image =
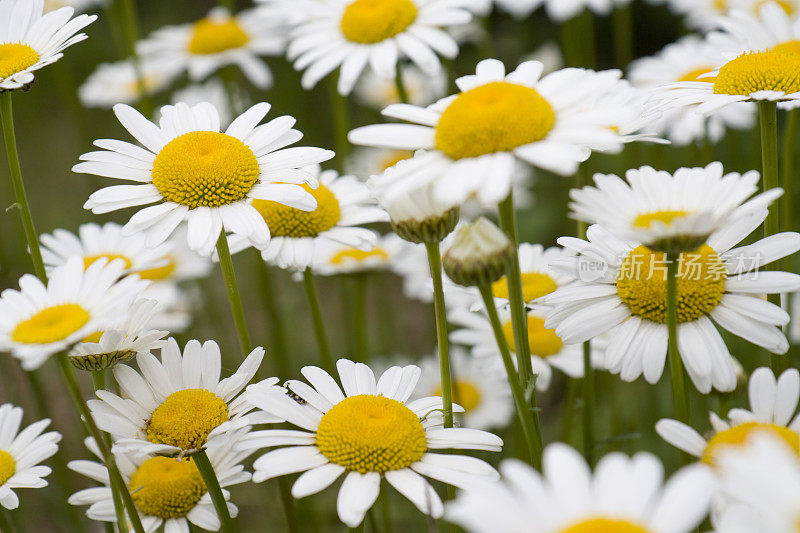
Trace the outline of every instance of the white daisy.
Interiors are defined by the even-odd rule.
[[[297,498],[314,494],[326,488],[344,474],[344,480],[338,494],[337,511],[340,519],[351,528],[357,526],[378,497],[381,480],[385,480],[413,503],[419,510],[436,518],[442,515],[442,501],[423,475],[461,488],[481,478],[497,478],[496,470],[483,461],[469,456],[433,453],[437,449],[467,449],[501,451],[502,440],[494,435],[479,430],[463,428],[443,428],[442,401],[440,397],[429,397],[406,403],[417,384],[421,369],[413,365],[389,368],[377,381],[370,367],[341,358],[336,364],[345,393],[328,373],[319,368],[307,366],[301,371],[311,385],[293,380],[285,384],[301,402],[287,395],[287,390],[263,382],[249,387],[247,393],[251,402],[268,413],[284,419],[303,430],[276,429],[253,432],[241,443],[244,450],[281,446],[255,460],[253,480],[257,482],[291,473],[304,472],[293,484],[292,495]]]
[[[330,159],[334,152],[317,148],[301,147],[283,148],[298,141],[303,135],[292,128],[296,119],[285,115],[258,127],[271,106],[266,103],[256,104],[234,120],[224,133],[220,133],[220,120],[217,110],[209,102],[191,106],[180,104],[162,107],[160,125],[154,125],[129,105],[117,104],[113,109],[121,123],[145,148],[121,141],[105,139],[94,141],[102,150],[81,155],[83,162],[74,166],[73,171],[132,181],[138,185],[120,185],[104,188],[92,194],[84,207],[98,214],[129,207],[158,203],[135,213],[124,228],[126,233],[145,232],[148,247],[164,242],[183,219],[188,221],[187,237],[190,248],[204,255],[210,254],[222,230],[243,236],[259,249],[266,247],[269,241],[269,230],[264,219],[248,201],[253,199],[274,201],[300,209],[310,210],[316,207],[315,198],[297,184],[317,182],[302,167]]]
[[[125,268],[122,260],[109,263],[104,259],[98,260],[86,269],[81,259],[74,257],[61,266],[53,270],[46,285],[33,275],[25,274],[19,281],[20,290],[7,289],[0,293],[0,351],[7,351],[20,360],[23,368],[27,370],[37,369],[53,354],[66,350],[89,335],[104,329],[126,310],[147,283],[130,276],[119,280]]]
[[[759,172],[752,171],[745,174],[733,173],[724,174],[722,163],[714,162],[703,168],[680,168],[673,174],[648,167],[628,170],[624,180],[615,175],[595,174],[594,179],[595,185],[571,190],[571,215],[576,219],[591,223],[598,223],[618,237],[639,242],[653,249],[670,251],[676,247],[682,251],[693,250],[706,241],[710,234],[732,225],[739,219],[765,209],[783,193],[782,189],[776,188],[751,198],[759,189]]]
[[[678,347],[686,370],[700,392],[707,393],[713,388],[723,391],[733,390],[736,384],[733,358],[711,319],[728,331],[776,354],[786,353],[789,344],[778,327],[789,323],[788,313],[760,297],[764,293],[791,291],[800,288],[800,275],[783,272],[758,272],[761,267],[800,249],[800,235],[792,232],[774,235],[743,247],[731,249],[756,229],[766,217],[768,211],[764,210],[738,220],[711,235],[706,243],[693,252],[682,253],[680,258],[678,288]],[[668,337],[666,319],[666,265],[663,253],[652,251],[636,242],[624,241],[596,224],[588,229],[588,241],[563,236],[558,242],[581,255],[553,265],[579,281],[544,297],[542,301],[555,307],[548,315],[546,323],[566,342],[579,343],[606,332],[610,335],[605,362],[608,370],[631,382],[643,374],[648,382],[655,383],[660,379],[665,363]]]
[[[291,33],[286,55],[298,71],[303,71],[302,86],[306,89],[312,88],[324,77],[339,67],[338,90],[341,95],[348,95],[367,66],[380,78],[395,79],[397,62],[406,56],[427,76],[439,75],[441,65],[437,54],[453,59],[458,53],[458,43],[441,28],[468,23],[471,19],[471,13],[463,7],[469,2],[461,0],[302,0],[297,4],[308,12],[306,19],[298,24]]]
[[[165,281],[158,283],[152,283],[143,290],[140,296],[158,302],[157,312],[148,326],[155,329],[166,330],[176,334],[186,331],[192,323],[193,314],[202,304],[201,296],[194,286],[185,290],[175,282]]]
[[[382,112],[386,116],[410,121],[415,124],[382,124],[363,127],[350,132],[349,139],[355,144],[413,150],[422,149],[430,150],[414,158],[415,163],[373,179],[375,188],[384,188],[386,202],[428,185],[438,200],[460,205],[473,195],[485,207],[494,207],[510,193],[516,159],[562,175],[572,175],[593,150],[619,151],[627,138],[615,131],[625,111],[609,106],[598,107],[594,105],[601,96],[619,86],[620,71],[596,72],[578,69],[565,69],[540,78],[544,66],[538,62],[526,62],[506,76],[503,63],[491,59],[479,62],[475,74],[457,79],[461,93],[446,98],[427,108],[401,104],[389,106]]]
[[[152,56],[173,58],[181,63],[182,67],[187,69],[192,81],[202,81],[220,68],[230,65],[238,66],[250,82],[260,89],[268,88],[272,83],[272,74],[259,55],[281,55],[286,47],[285,22],[282,17],[276,16],[277,11],[267,8],[249,9],[232,16],[225,8],[217,7],[212,9],[206,17],[193,23],[163,27],[137,44],[137,51],[144,57]]]
[[[149,533],[156,532],[163,524],[165,533],[190,532],[191,524],[210,531],[219,531],[220,521],[201,475],[191,458],[174,458],[159,456],[116,454],[115,458],[124,481],[130,489],[144,529]],[[103,463],[87,460],[76,460],[69,463],[69,468],[98,482],[101,486],[80,490],[69,497],[68,503],[72,505],[88,505],[87,516],[91,519],[104,522],[116,522],[117,518],[107,469]],[[233,432],[218,446],[208,449],[207,454],[221,487],[227,487],[249,481],[251,477],[241,464],[251,453],[232,450],[234,446],[249,430],[249,426]],[[90,438],[84,442],[92,454],[101,459],[99,451],[94,441]],[[231,517],[237,516],[239,510],[234,504],[226,502]],[[229,499],[230,493],[223,489],[224,498]]]
[[[400,66],[402,80],[410,103],[419,106],[427,106],[445,96],[447,87],[447,77],[444,71],[432,75],[424,73],[415,65],[409,64]],[[395,81],[391,79],[382,78],[370,70],[363,77],[361,81],[355,88],[355,96],[365,105],[378,109],[382,109],[390,104],[401,103]]]
[[[63,56],[63,51],[70,46],[87,38],[84,33],[76,33],[98,18],[94,15],[80,15],[71,19],[75,9],[66,7],[44,14],[44,0],[0,0],[0,21],[6,22],[0,26],[0,86],[0,91],[18,89],[33,82],[34,76],[33,72],[57,61]]]
[[[610,14],[612,10],[618,7],[630,4],[632,0],[534,0],[535,7],[543,5],[549,18],[559,22],[563,22],[572,18],[579,14],[585,9],[589,9],[594,13],[603,16]]]
[[[263,218],[271,236],[268,245],[260,251],[264,260],[281,268],[302,271],[312,264],[317,245],[330,242],[339,243],[365,251],[375,246],[377,236],[375,232],[358,226],[387,220],[387,214],[376,205],[364,183],[353,176],[340,176],[333,170],[320,171],[318,166],[305,169],[319,185],[315,190],[304,184],[304,188],[316,201],[316,210],[297,209],[277,202],[254,199],[250,204]],[[250,243],[239,235],[230,238],[231,253],[235,253],[248,247]]]
[[[116,103],[135,104],[140,100],[142,91],[148,96],[165,90],[181,72],[182,66],[174,60],[162,58],[143,58],[139,66],[141,70],[141,81],[133,60],[127,60],[114,63],[101,63],[78,89],[78,95],[82,104],[87,107],[112,108]]]
[[[141,374],[124,364],[113,368],[114,376],[122,392],[122,397],[105,390],[96,391],[98,399],[87,402],[99,427],[114,437],[114,453],[120,453],[177,455],[207,446],[213,447],[232,430],[249,424],[247,414],[253,407],[241,392],[254,376],[265,354],[262,348],[255,348],[232,376],[220,380],[221,358],[219,346],[213,341],[200,342],[194,339],[187,343],[182,354],[176,341],[170,337],[161,350],[161,362],[149,352],[139,352],[136,357]],[[274,416],[252,423],[275,422]]]
[[[665,482],[662,464],[656,456],[648,453],[639,453],[630,458],[620,453],[611,453],[602,458],[593,473],[580,454],[565,444],[555,443],[545,448],[543,474],[520,461],[507,460],[500,464],[504,482],[483,482],[474,484],[447,505],[446,518],[473,533],[487,533],[501,531],[508,533],[575,533],[607,531],[631,533],[688,533],[696,528],[706,515],[715,486],[713,477],[706,467],[694,465],[682,469]]]
[[[314,274],[325,275],[347,274],[380,271],[385,271],[389,269],[396,258],[393,252],[398,248],[393,245],[387,245],[389,240],[393,240],[392,235],[378,237],[373,247],[368,250],[364,250],[336,242],[320,243],[320,246],[315,248],[315,255],[313,263]]]
[[[40,420],[19,431],[23,413],[22,408],[7,404],[0,405],[0,505],[6,509],[16,509],[19,505],[19,499],[14,489],[29,488],[42,488],[49,484],[43,479],[51,473],[50,467],[37,464],[56,454],[61,436],[57,431],[42,433],[50,423],[49,419]]]
[[[219,78],[211,78],[200,84],[192,84],[173,92],[171,99],[172,103],[175,104],[182,102],[192,106],[205,102],[211,103],[218,111],[220,118],[220,123],[223,127],[227,127],[233,118],[234,113],[248,106],[241,105],[240,99],[238,94],[233,94],[236,99],[237,109],[231,109],[231,100],[227,91],[235,88],[226,86]]]
[[[738,10],[756,14],[766,2],[765,0],[666,0],[671,8],[675,11],[686,16],[688,25],[693,28],[704,30],[717,27],[721,16],[725,15],[734,10]],[[777,4],[786,12],[791,15],[800,12],[800,2],[796,0],[776,0]]]

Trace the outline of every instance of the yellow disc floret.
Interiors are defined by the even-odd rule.
[[[46,344],[64,340],[84,326],[90,319],[90,314],[79,304],[60,304],[43,309],[31,317],[17,324],[11,334],[12,340],[19,343],[40,344]]]
[[[333,463],[343,466],[349,471],[382,473],[405,468],[419,460],[427,450],[425,431],[418,416],[406,406],[396,400],[380,396],[360,395],[346,398],[332,407],[321,419],[316,436],[316,445],[322,454]]]
[[[753,422],[746,422],[717,433],[709,440],[701,458],[706,464],[715,465],[721,451],[727,447],[741,446],[747,443],[754,434],[767,433],[784,441],[796,453],[800,453],[800,435],[789,428],[769,423]]]
[[[369,251],[365,251],[354,248],[346,248],[339,251],[330,258],[330,263],[336,265],[343,265],[351,263],[363,263],[370,260],[380,261],[385,262],[389,260],[388,254],[383,250],[379,248],[375,248]]]
[[[201,206],[216,207],[233,203],[246,197],[259,178],[259,165],[254,153],[239,139],[222,133],[206,131],[198,131],[182,135],[169,142],[159,153],[154,162],[152,174],[152,182],[167,201],[185,205],[193,209]]]
[[[617,291],[620,298],[631,310],[632,314],[654,322],[666,323],[666,279],[667,265],[664,252],[654,252],[644,246],[640,246],[630,252],[620,267],[617,279]],[[709,314],[720,302],[725,292],[725,282],[727,275],[724,263],[710,246],[704,245],[693,252],[685,252],[680,255],[678,270],[678,322],[682,323],[692,321]]]
[[[355,0],[346,7],[340,23],[340,27],[345,38],[352,42],[364,44],[374,44],[390,38],[402,32],[416,20],[418,11],[415,3],[411,0]]]
[[[132,261],[127,257],[123,255],[110,253],[112,254],[101,254],[85,256],[84,259],[84,268],[87,269],[96,261],[104,258],[108,260],[108,264],[115,260],[119,259],[123,261],[125,265],[125,269],[129,269],[132,265]]]
[[[0,80],[22,71],[36,64],[39,60],[40,56],[33,48],[26,44],[20,43],[0,43]]]
[[[528,314],[528,337],[531,356],[547,357],[559,353],[563,346],[563,341],[556,335],[555,330],[551,329],[545,328],[543,318]],[[503,331],[507,342],[511,351],[516,351],[516,347],[512,323],[513,322],[509,321],[503,325]]]
[[[464,408],[465,412],[468,413],[476,408],[481,403],[481,394],[478,388],[472,383],[464,381],[456,381],[452,384],[453,392],[453,400],[459,405]],[[442,396],[442,389],[440,385],[432,393],[433,396]]]
[[[768,51],[766,52],[750,52],[742,55],[722,66],[714,83],[714,94],[741,95],[748,96],[753,93],[760,91],[780,91],[790,94],[800,91],[800,55],[784,51]]]
[[[141,513],[147,516],[155,516],[166,520],[185,517],[198,503],[207,490],[201,475],[194,462],[189,459],[179,459],[157,456],[149,459],[142,463],[131,477],[129,485],[130,491],[136,506]]]
[[[226,403],[214,393],[204,389],[184,389],[171,394],[154,410],[147,426],[147,438],[150,442],[170,445],[186,450],[199,449],[204,445],[210,432],[229,418],[228,409]]]
[[[660,222],[668,226],[672,224],[673,221],[691,214],[690,212],[682,210],[662,210],[664,211],[659,211],[641,214],[639,215],[633,220],[632,225],[635,228],[639,228],[646,229],[651,227],[656,222]]]
[[[0,486],[6,483],[16,472],[16,464],[14,458],[7,451],[0,449]]]
[[[778,52],[791,53],[795,54],[800,55],[800,40],[793,40],[784,42],[777,45],[770,49],[771,51]]]
[[[527,273],[522,273],[523,297],[525,302],[530,302],[554,291],[557,289],[557,284],[553,278],[547,274],[532,272]],[[491,288],[494,297],[498,298],[509,299],[507,279],[505,276],[493,283]]]
[[[249,42],[250,38],[234,18],[213,19],[205,18],[194,23],[190,40],[188,46],[188,51],[193,54],[204,55],[217,54],[232,49],[241,48]]]
[[[304,184],[305,190],[317,199],[317,208],[312,211],[305,211],[272,201],[260,200],[255,200],[251,203],[261,214],[265,220],[272,236],[297,238],[306,237],[315,237],[321,233],[334,227],[340,221],[341,213],[339,201],[329,188],[321,184],[316,190]]]
[[[173,273],[177,266],[175,261],[172,257],[168,256],[158,262],[164,262],[163,266],[142,270],[137,272],[140,278],[153,281],[163,280],[168,278]]]
[[[631,521],[625,520],[606,518],[595,518],[586,520],[580,522],[561,530],[559,533],[649,533],[649,530],[642,526]]]
[[[708,66],[710,67],[702,67],[694,69],[686,73],[676,80],[680,82],[688,81],[693,82],[697,81],[713,83],[716,78],[712,77],[707,77],[699,78],[703,75],[714,71],[715,67]]]
[[[491,153],[506,151],[544,139],[555,124],[555,113],[551,105],[533,88],[503,81],[489,83],[461,93],[443,112],[436,127],[435,140],[437,148],[452,159],[475,157]]]

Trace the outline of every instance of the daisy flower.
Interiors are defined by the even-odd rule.
[[[378,497],[383,478],[423,512],[437,519],[442,513],[442,501],[423,475],[461,488],[480,478],[496,478],[497,472],[484,461],[469,456],[434,453],[438,449],[467,449],[501,451],[502,439],[480,430],[461,428],[443,428],[441,397],[429,397],[406,403],[418,383],[420,368],[415,366],[391,367],[376,380],[371,369],[363,364],[341,359],[336,364],[345,393],[328,373],[319,368],[308,366],[301,371],[311,385],[293,380],[286,383],[294,397],[287,396],[287,389],[262,382],[248,388],[247,398],[259,408],[300,428],[296,430],[275,429],[252,432],[240,445],[243,449],[280,448],[266,453],[255,461],[253,480],[257,482],[292,473],[303,472],[292,487],[293,497],[299,498],[320,492],[344,475],[337,502],[338,517],[349,527],[357,526]]]
[[[736,173],[724,174],[722,163],[714,162],[703,168],[681,168],[673,174],[648,167],[628,170],[624,180],[615,175],[596,174],[594,178],[595,186],[588,186],[570,191],[572,217],[590,223],[598,223],[618,237],[639,242],[652,249],[663,251],[691,251],[703,244],[712,233],[728,227],[740,219],[765,208],[783,193],[782,189],[776,188],[751,198],[759,189],[759,173],[754,170],[743,175]]]
[[[82,104],[87,107],[112,108],[116,103],[135,104],[140,100],[142,91],[147,95],[155,94],[164,90],[180,75],[182,69],[181,65],[174,61],[162,58],[143,58],[139,66],[142,76],[141,80],[132,59],[113,63],[105,63],[98,65],[95,70],[78,89],[78,95]]]
[[[124,271],[124,263],[120,260],[109,262],[104,259],[95,262],[86,269],[81,258],[74,257],[51,272],[46,285],[33,275],[25,274],[19,281],[20,290],[7,289],[0,293],[0,351],[7,351],[20,360],[24,370],[36,370],[52,355],[68,349],[89,335],[102,330],[116,317],[123,313],[130,305],[146,283],[132,276],[119,280]]]
[[[455,0],[301,0],[298,5],[307,11],[306,19],[298,24],[290,34],[287,56],[298,71],[303,71],[302,87],[309,90],[327,75],[339,67],[338,90],[341,95],[349,95],[367,65],[380,78],[395,79],[398,60],[408,57],[425,75],[434,76],[440,74],[441,66],[437,53],[452,60],[458,53],[458,43],[442,28],[468,23],[471,19],[471,13],[463,7],[469,2]]]
[[[149,352],[139,352],[135,358],[142,374],[125,365],[119,365],[113,368],[114,376],[122,392],[122,397],[105,390],[96,391],[98,399],[87,402],[99,427],[114,436],[114,451],[120,453],[176,455],[216,445],[217,439],[224,439],[231,430],[248,424],[247,413],[253,408],[245,396],[239,394],[248,384],[255,374],[265,353],[262,348],[255,348],[232,376],[220,380],[221,358],[219,346],[213,341],[200,342],[194,339],[187,343],[182,354],[176,341],[170,337],[161,350],[161,362]],[[263,421],[275,422],[274,416]]]
[[[800,416],[794,416],[800,397],[800,375],[796,369],[790,369],[783,372],[777,381],[772,371],[768,368],[763,367],[755,370],[750,378],[748,389],[750,409],[732,408],[728,413],[727,420],[723,420],[713,412],[709,413],[712,433],[706,437],[702,436],[693,428],[676,420],[662,419],[656,425],[656,432],[670,444],[712,466],[718,466],[719,458],[724,451],[733,448],[741,450],[757,434],[765,433],[782,440],[797,453],[800,453]]]
[[[446,72],[441,71],[434,75],[424,73],[414,65],[409,64],[400,66],[402,80],[410,103],[419,106],[426,106],[438,100],[446,94],[447,84]],[[382,109],[391,104],[400,103],[397,86],[394,80],[381,77],[370,70],[363,77],[361,81],[355,88],[355,96],[365,105],[378,109]]]
[[[689,26],[695,28],[706,30],[717,27],[721,17],[735,10],[756,14],[769,0],[668,0],[668,4],[675,12],[686,15]],[[787,14],[791,15],[800,12],[800,2],[796,0],[774,0]]]
[[[285,21],[273,10],[266,8],[249,9],[232,16],[225,8],[217,7],[212,9],[206,17],[193,23],[163,27],[137,44],[137,51],[144,57],[167,57],[178,61],[188,72],[192,81],[202,81],[217,70],[229,65],[237,65],[250,82],[260,89],[267,89],[272,83],[272,74],[259,55],[281,55],[285,47]]]
[[[63,51],[70,46],[87,38],[84,33],[76,33],[91,23],[98,17],[81,14],[73,19],[74,9],[70,7],[64,7],[48,13],[44,13],[44,0],[0,0],[0,20],[5,22],[0,29],[0,91],[18,89],[35,81],[33,72],[59,60],[63,55]]]
[[[34,423],[20,431],[23,412],[22,408],[7,404],[0,405],[0,505],[6,509],[16,509],[19,505],[19,499],[14,489],[29,488],[42,488],[49,484],[43,479],[51,473],[50,467],[37,464],[55,455],[58,450],[58,446],[61,436],[57,431],[42,433],[50,423],[49,418]]]
[[[330,275],[360,273],[388,270],[396,258],[394,252],[398,248],[388,241],[394,241],[392,234],[378,237],[373,247],[368,250],[364,250],[333,241],[317,246],[313,264],[313,269],[316,274],[325,275]]]
[[[304,184],[305,191],[316,200],[316,210],[297,209],[278,202],[255,199],[250,204],[263,218],[271,236],[268,245],[260,251],[264,260],[281,268],[302,271],[312,264],[317,246],[331,242],[343,244],[364,251],[371,249],[376,241],[376,233],[359,225],[388,220],[386,213],[375,204],[366,185],[353,176],[341,176],[334,170],[320,171],[319,166],[306,169],[318,184],[316,190]],[[250,243],[239,235],[230,239],[230,252],[235,253],[248,247]]]
[[[595,14],[603,16],[610,14],[613,9],[630,4],[632,0],[534,0],[534,8],[543,5],[549,18],[561,23],[574,17],[579,14],[585,9],[591,10]]]
[[[707,242],[694,251],[681,253],[679,264],[678,295],[678,348],[686,370],[699,391],[705,394],[711,390],[730,391],[736,387],[734,360],[712,320],[726,330],[774,353],[781,354],[788,350],[788,342],[778,327],[789,323],[788,313],[760,297],[765,293],[791,291],[800,288],[800,275],[783,272],[759,272],[761,267],[800,249],[800,235],[793,233],[777,234],[743,247],[731,249],[756,229],[766,217],[767,211],[763,211],[741,218],[711,235]],[[666,265],[663,252],[655,252],[633,241],[624,241],[596,224],[588,229],[588,241],[563,236],[558,243],[580,255],[553,265],[576,279],[576,283],[543,297],[543,302],[554,307],[548,314],[545,324],[567,343],[579,343],[606,332],[610,337],[605,360],[606,367],[626,381],[632,381],[643,374],[648,382],[655,383],[660,379],[665,364],[668,336],[666,320]]]
[[[315,198],[297,184],[317,182],[302,167],[330,159],[334,152],[318,148],[302,147],[284,148],[300,140],[302,134],[292,128],[296,119],[285,115],[258,127],[271,106],[266,103],[256,104],[237,118],[221,134],[219,114],[212,104],[202,103],[192,107],[181,103],[162,107],[160,125],[155,125],[130,106],[118,103],[113,110],[122,124],[145,148],[121,141],[106,139],[94,141],[102,150],[81,155],[83,162],[74,166],[73,171],[132,181],[138,184],[110,186],[93,193],[84,206],[96,214],[155,203],[132,216],[123,230],[127,233],[145,233],[147,246],[155,246],[167,239],[183,219],[188,221],[187,239],[190,248],[206,256],[210,254],[223,229],[246,238],[260,250],[268,245],[270,232],[264,219],[249,200],[269,200],[300,209],[312,210],[316,207]]]
[[[534,166],[566,176],[572,175],[593,150],[619,151],[627,139],[615,131],[622,112],[612,106],[594,107],[598,98],[619,85],[620,71],[596,72],[578,69],[564,69],[540,78],[544,65],[534,61],[523,63],[507,76],[501,61],[490,59],[479,62],[475,75],[464,76],[456,80],[461,93],[446,98],[426,108],[402,104],[389,105],[382,113],[386,116],[410,121],[415,124],[381,124],[358,128],[350,132],[349,139],[354,144],[412,150],[423,149],[429,150],[415,157],[412,164],[373,179],[375,188],[386,188],[385,197],[387,202],[425,186],[431,186],[436,199],[460,205],[473,196],[485,207],[494,207],[510,193],[516,158]]]
[[[656,456],[648,453],[639,453],[630,458],[620,453],[609,453],[599,461],[594,474],[579,453],[562,443],[548,445],[544,453],[542,474],[518,460],[505,460],[500,467],[504,482],[477,482],[446,506],[446,519],[463,527],[471,533],[488,533],[498,531],[509,533],[574,533],[596,531],[608,531],[632,533],[688,533],[696,528],[706,515],[715,486],[713,477],[705,466],[694,465],[683,468],[665,482],[662,464]]]
[[[145,531],[154,532],[163,526],[166,532],[187,532],[193,525],[210,531],[218,531],[221,524],[206,486],[196,465],[190,457],[178,458],[159,456],[116,454],[115,458],[121,474],[131,493]],[[70,469],[96,481],[102,485],[75,492],[68,500],[68,504],[89,506],[86,513],[91,520],[116,523],[117,519],[107,468],[103,463],[89,460],[75,460],[68,464]],[[221,487],[228,487],[249,481],[251,477],[240,464],[252,453],[232,449],[251,428],[245,427],[233,432],[217,446],[208,449],[207,454]],[[101,455],[94,441],[89,438],[84,442],[92,454],[101,460]],[[234,504],[226,502],[231,517],[237,516],[239,510]],[[231,494],[223,489],[223,494],[227,500]]]

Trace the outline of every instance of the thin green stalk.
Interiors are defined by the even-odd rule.
[[[92,379],[95,392],[96,391],[105,389],[106,379],[106,374],[105,370],[101,370],[97,371],[92,371]]]
[[[593,14],[587,8],[583,12],[562,24],[561,31],[562,48],[567,66],[574,67],[584,67],[589,68],[593,67],[596,61],[595,56],[595,31]]]
[[[349,533],[364,533],[365,529],[365,526],[366,518],[362,523],[357,526],[353,528],[348,528]]]
[[[782,199],[783,204],[781,208],[781,221],[780,225],[781,231],[794,231],[793,203],[794,203],[796,173],[796,155],[798,136],[800,129],[800,109],[792,109],[787,114],[787,119],[784,134],[783,150],[781,164],[781,186],[784,190],[784,195]],[[785,264],[790,265],[792,261],[787,259]],[[785,270],[791,270],[791,268],[785,268]]]
[[[0,533],[15,533],[15,529],[12,524],[8,516],[9,511],[4,508],[0,507]]]
[[[205,450],[202,450],[192,456],[192,459],[195,463],[202,477],[213,503],[221,524],[221,531],[224,533],[234,533],[238,531],[238,527],[235,521],[231,518],[227,504],[216,474]]]
[[[379,496],[379,504],[381,509],[382,527],[383,533],[393,533],[391,508],[388,491],[382,490]]]
[[[434,291],[434,305],[436,329],[440,368],[440,375],[442,391],[444,422],[444,428],[453,428],[452,393],[451,373],[450,366],[448,334],[442,276],[442,267],[439,242],[431,243],[425,243]]]
[[[565,402],[562,417],[562,435],[561,439],[563,443],[572,444],[573,432],[573,419],[575,415],[575,407],[578,395],[579,386],[580,386],[579,380],[571,378],[568,381]]]
[[[679,265],[679,255],[670,253],[666,255],[667,266],[666,309],[668,333],[668,352],[670,364],[675,415],[678,420],[688,425],[690,424],[690,416],[688,398],[684,380],[684,370],[678,347],[677,329],[678,319],[678,287]]]
[[[286,327],[284,314],[281,310],[278,301],[272,278],[272,272],[269,265],[259,257],[258,261],[260,268],[260,278],[263,297],[265,304],[271,327],[271,333],[272,359],[276,360],[277,374],[283,376],[288,376],[290,369],[290,355],[288,352],[288,344],[286,336]]]
[[[246,357],[252,349],[252,346],[237,281],[225,231],[224,228],[221,232],[216,245],[220,266],[225,282],[228,297],[239,340],[243,356]]]
[[[538,424],[538,412],[531,408],[528,404],[513,362],[510,351],[495,305],[490,286],[484,285],[478,287],[480,291],[495,337],[505,368],[518,416],[522,427],[532,464],[536,469],[541,469],[542,439]]]
[[[594,448],[595,444],[594,427],[595,379],[594,370],[591,363],[591,342],[584,342],[582,346],[583,352],[584,376],[582,380],[582,394],[583,404],[582,415],[583,437],[583,452],[588,464],[592,465],[594,461]]]
[[[137,78],[140,98],[139,110],[144,116],[149,117],[152,115],[153,107],[149,97],[141,62],[136,50],[136,44],[139,39],[139,26],[136,5],[133,0],[118,0],[119,3],[117,11],[121,19],[120,24],[122,28],[124,36],[126,53],[131,59],[133,63]]]
[[[339,94],[337,87],[336,76],[331,76],[328,82],[330,105],[332,110],[336,157],[334,161],[337,166],[337,171],[342,172],[345,159],[349,156],[350,146],[347,137],[349,126],[347,103],[346,97]]]
[[[235,5],[235,0],[219,0],[218,3],[220,6],[226,8],[229,12],[234,13],[236,8]]]
[[[333,372],[335,365],[332,356],[319,302],[318,292],[316,286],[312,269],[309,267],[303,271],[303,276],[304,286],[312,317],[313,327],[320,354],[320,358],[324,368],[329,372]]]
[[[406,87],[404,81],[400,62],[397,62],[396,67],[396,71],[395,82],[398,98],[400,102],[405,104],[409,103],[409,99]]]
[[[618,68],[625,70],[634,57],[633,14],[631,5],[628,4],[617,8],[613,12],[612,20],[614,39],[614,43],[615,61]]]
[[[353,276],[353,331],[355,343],[355,357],[360,362],[366,363],[369,354],[367,321],[366,302],[366,294],[367,274],[363,273],[358,273]]]
[[[291,494],[291,490],[288,479],[284,476],[277,478],[280,497],[287,525],[287,528],[290,533],[300,533],[300,529],[297,521],[294,504],[294,500]]]
[[[15,206],[19,211],[34,268],[34,272],[42,281],[46,281],[46,273],[38,240],[38,236],[31,213],[26,191],[24,185],[14,129],[12,98],[12,91],[0,92],[0,114],[7,157],[16,201]]]

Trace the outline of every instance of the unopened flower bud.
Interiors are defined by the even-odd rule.
[[[483,216],[472,223],[461,226],[456,232],[453,243],[443,257],[443,267],[449,278],[460,285],[469,286],[488,285],[500,279],[505,273],[506,267],[513,251],[513,246],[506,234],[490,221]]]

